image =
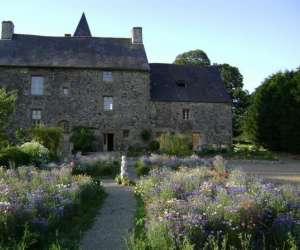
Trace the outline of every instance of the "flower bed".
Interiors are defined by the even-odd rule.
[[[22,240],[26,228],[27,233],[27,248],[33,248],[40,249],[50,244],[57,232],[64,231],[69,225],[64,223],[75,218],[77,216],[84,216],[84,214],[80,214],[85,205],[90,199],[102,197],[104,193],[101,187],[92,181],[90,177],[80,175],[76,176],[72,176],[72,169],[69,167],[64,167],[60,169],[54,169],[50,171],[42,170],[31,167],[21,167],[16,170],[6,170],[0,167],[0,247],[12,247]]]
[[[206,165],[212,165],[213,158],[203,158],[196,155],[192,155],[187,157],[183,157],[171,156],[156,154],[152,154],[149,156],[144,156],[139,159],[141,163],[147,166],[158,166],[162,167],[162,166],[166,167],[175,168],[181,166],[185,166],[192,167]]]
[[[165,169],[151,171],[150,176],[141,179],[136,188],[136,192],[141,196],[145,204],[146,213],[144,233],[140,233],[129,241],[129,248],[134,249],[264,249],[296,249],[300,244],[300,187],[286,185],[278,186],[250,176],[238,171],[234,171],[228,174],[207,168],[181,168],[177,172]]]

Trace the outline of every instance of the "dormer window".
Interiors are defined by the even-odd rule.
[[[186,88],[187,86],[187,82],[184,80],[177,80],[176,83],[177,86],[182,88]]]
[[[108,82],[112,82],[113,80],[112,72],[110,71],[103,71],[103,81]]]

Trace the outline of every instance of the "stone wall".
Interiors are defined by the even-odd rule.
[[[81,126],[93,128],[97,136],[97,141],[96,145],[97,149],[103,150],[103,133],[114,133],[114,139],[115,149],[141,143],[140,138],[140,134],[143,129],[147,129],[150,125],[149,118],[149,72],[125,71],[113,71],[113,82],[102,82],[102,70],[84,69],[60,69],[24,68],[10,68],[0,67],[0,86],[18,90],[17,108],[12,123],[16,127],[28,128],[32,126],[31,113],[32,109],[42,109],[42,121],[45,125],[52,126],[56,126],[61,121],[67,121],[71,127],[76,126]],[[31,76],[44,76],[44,96],[31,96]],[[103,104],[103,96],[113,96],[113,111],[104,111]],[[129,137],[123,138],[123,130],[129,130]],[[69,88],[69,95],[64,95],[63,88]]]
[[[151,118],[155,129],[155,133],[169,132],[180,133],[200,133],[202,144],[229,145],[232,141],[232,113],[230,104],[220,103],[204,103],[182,102],[152,102],[152,109]],[[189,109],[189,120],[183,120],[183,109]]]

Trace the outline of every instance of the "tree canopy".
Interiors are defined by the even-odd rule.
[[[244,114],[249,104],[249,95],[248,91],[243,89],[244,86],[243,81],[243,77],[238,68],[227,64],[221,64],[217,66],[219,66],[222,78],[226,88],[232,100],[233,118],[233,134],[235,137],[240,135],[242,132],[242,123],[244,116]]]
[[[7,92],[5,89],[1,88],[0,89],[0,130],[4,129],[7,124],[9,116],[12,114],[15,108],[16,94],[15,92]]]
[[[0,89],[0,149],[8,144],[4,131],[8,123],[9,117],[14,111],[15,107],[16,96],[16,92],[7,92],[5,89],[1,88]]]
[[[181,54],[176,57],[174,63],[175,64],[189,64],[206,65],[211,65],[210,60],[207,55],[203,50],[197,49],[196,50],[192,50]]]
[[[279,72],[268,77],[261,86],[256,89],[251,98],[251,104],[246,114],[246,118],[244,124],[244,130],[250,139],[267,147],[273,150],[286,151],[296,153],[300,153],[300,73],[300,69],[293,71]]]

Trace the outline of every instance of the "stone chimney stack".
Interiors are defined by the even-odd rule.
[[[143,44],[142,31],[142,27],[133,27],[132,32],[132,43],[135,44]]]
[[[3,21],[2,24],[2,28],[1,39],[10,39],[8,40],[12,39],[14,32],[14,25],[12,21]]]

